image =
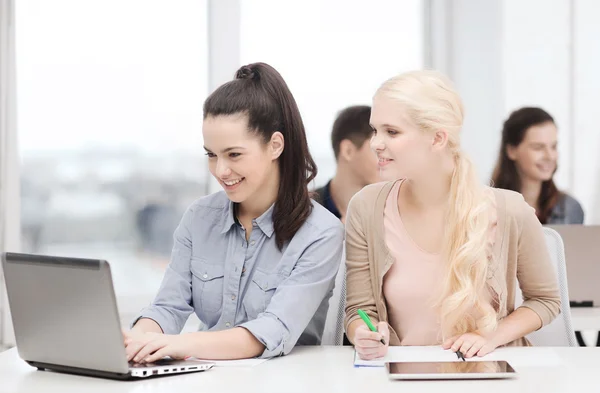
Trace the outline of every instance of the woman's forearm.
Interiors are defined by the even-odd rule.
[[[523,337],[534,331],[538,330],[542,325],[540,318],[535,312],[527,308],[523,307],[517,309],[501,321],[492,336],[492,339],[496,346],[501,346]]]
[[[188,333],[194,342],[192,352],[192,356],[202,359],[223,360],[229,360],[251,358],[261,355],[265,349],[264,345],[259,341],[247,330],[241,327],[221,331],[205,332],[198,332]]]
[[[146,333],[152,332],[153,333],[163,333],[163,331],[159,324],[153,320],[148,318],[142,318],[137,321],[132,330],[141,332]]]

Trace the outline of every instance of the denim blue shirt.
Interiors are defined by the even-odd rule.
[[[276,243],[272,218],[273,206],[253,221],[253,227],[248,242],[244,229],[234,218],[234,206],[223,191],[198,199],[189,207],[175,232],[172,256],[158,293],[151,306],[143,310],[137,319],[144,317],[155,320],[166,334],[179,334],[189,316],[194,311],[208,331],[224,330],[240,326],[251,332],[265,347],[262,357],[280,356],[289,353],[295,345],[320,345],[335,277],[341,262],[344,237],[344,225],[323,207],[313,201],[312,213],[290,241],[279,250]]]

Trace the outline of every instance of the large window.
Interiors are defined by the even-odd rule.
[[[279,71],[287,82],[299,105],[307,131],[311,151],[319,168],[316,186],[325,183],[335,172],[335,163],[330,141],[331,127],[337,113],[346,106],[360,104],[370,105],[372,96],[377,88],[384,80],[404,71],[423,68],[423,0],[376,0],[367,2],[356,0],[316,0],[294,1],[262,0],[241,0],[241,62],[246,63],[261,61],[269,63]]]
[[[22,237],[25,251],[58,255],[104,258],[111,262],[115,286],[124,322],[151,298],[157,289],[170,253],[173,231],[186,207],[205,192],[206,169],[201,140],[202,105],[207,93],[207,0],[180,0],[172,2],[153,0],[30,0],[16,2],[18,125],[22,163]]]

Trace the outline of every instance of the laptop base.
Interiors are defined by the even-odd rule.
[[[146,378],[136,378],[132,377],[130,373],[124,374],[104,371],[81,368],[75,367],[44,363],[32,361],[27,361],[28,364],[36,368],[41,371],[48,370],[65,373],[104,378],[122,380],[142,380]]]

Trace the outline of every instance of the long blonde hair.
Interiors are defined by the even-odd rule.
[[[375,96],[383,96],[398,103],[417,127],[424,132],[447,131],[449,148],[455,165],[451,180],[449,206],[447,210],[444,247],[442,254],[447,262],[447,272],[445,276],[441,293],[436,305],[439,311],[442,339],[469,332],[479,331],[484,334],[495,329],[498,317],[490,302],[490,297],[486,283],[491,252],[488,240],[490,223],[490,197],[479,180],[471,161],[460,148],[460,132],[463,122],[463,106],[462,101],[449,80],[438,72],[428,70],[408,72],[389,79],[377,90]]]

